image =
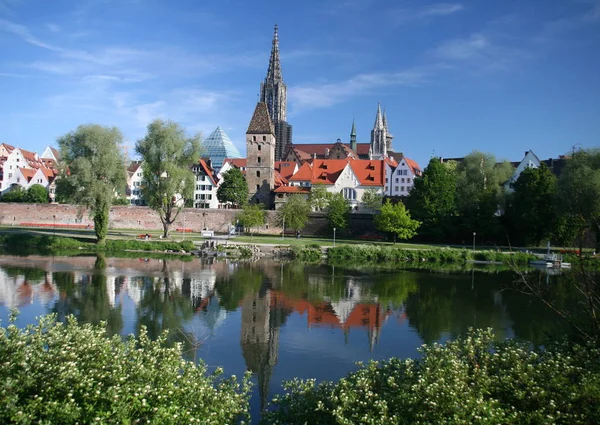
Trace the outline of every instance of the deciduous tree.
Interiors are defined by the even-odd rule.
[[[422,223],[412,218],[402,202],[392,204],[388,198],[375,219],[375,223],[378,230],[391,233],[394,235],[394,243],[396,242],[396,238],[403,239],[409,239],[417,235],[416,231]]]
[[[158,213],[163,227],[163,237],[168,238],[170,227],[184,207],[186,199],[191,199],[194,191],[195,177],[190,168],[200,157],[200,148],[201,138],[200,133],[191,138],[186,136],[184,129],[175,122],[169,121],[156,120],[148,125],[146,136],[137,142],[135,149],[143,161],[143,171],[142,192],[149,207]]]
[[[48,194],[47,189],[43,186],[39,184],[33,184],[27,191],[25,198],[25,202],[34,203],[48,203]]]
[[[329,224],[330,228],[345,229],[348,225],[348,221],[351,208],[348,202],[341,193],[336,193],[331,196],[327,208],[327,217]]]
[[[422,176],[414,180],[414,186],[407,200],[412,216],[423,223],[419,233],[434,241],[439,241],[449,238],[453,232],[452,225],[452,220],[456,213],[456,177],[455,168],[451,168],[442,163],[439,158],[432,158]]]
[[[322,211],[327,209],[329,202],[331,198],[331,193],[327,191],[327,187],[323,184],[316,184],[311,187],[310,200],[311,206],[315,211]]]
[[[92,124],[79,126],[75,131],[67,134],[58,139],[62,159],[61,163],[60,178],[56,180],[57,186],[57,196],[84,207],[88,207],[93,218],[97,243],[103,244],[108,231],[109,210],[116,193],[122,193],[126,183],[125,161],[122,148],[123,142],[123,137],[120,131],[115,127],[110,128]]]
[[[303,229],[308,221],[308,218],[311,211],[311,207],[305,196],[296,194],[289,197],[277,212],[277,224],[283,227],[284,223],[286,229],[292,229],[297,231]]]
[[[254,228],[265,224],[265,212],[263,209],[261,204],[246,204],[240,213],[238,213],[236,217],[239,222],[245,229],[252,236]]]
[[[232,203],[234,206],[239,207],[245,205],[248,201],[248,186],[244,176],[238,168],[233,168],[223,173],[223,180],[217,191],[217,197],[220,203]]]
[[[379,211],[381,208],[383,200],[383,196],[375,189],[366,189],[362,195],[361,204],[363,207],[374,212]]]

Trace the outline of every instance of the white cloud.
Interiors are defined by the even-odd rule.
[[[464,60],[486,54],[486,50],[490,45],[489,41],[482,34],[472,34],[469,38],[452,40],[445,42],[435,49],[434,49],[433,53],[437,58],[447,60]]]
[[[288,95],[292,111],[297,112],[300,110],[312,109],[332,106],[352,97],[363,94],[375,89],[383,87],[402,86],[417,86],[424,83],[427,76],[427,72],[420,70],[409,70],[407,71],[392,73],[379,73],[361,74],[353,77],[347,80],[327,83],[310,84],[290,87]]]
[[[48,23],[45,25],[47,29],[51,32],[57,33],[55,32],[60,32],[60,26],[56,24],[50,23]]]
[[[436,3],[420,8],[403,8],[392,11],[390,16],[393,22],[397,24],[400,24],[411,21],[416,21],[452,15],[463,10],[464,6],[459,3]]]

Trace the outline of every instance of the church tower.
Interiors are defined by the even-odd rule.
[[[252,202],[261,203],[268,209],[272,206],[272,192],[274,188],[274,175],[275,147],[276,141],[274,133],[274,129],[267,108],[267,104],[263,102],[259,102],[256,107],[248,128],[246,134],[247,161],[246,170],[246,179],[248,186],[249,196]]]
[[[387,121],[386,112],[384,108],[383,117],[383,123],[386,135],[386,154],[391,151],[393,151],[392,145],[393,137],[393,136],[389,131],[387,123]]]
[[[272,47],[267,75],[260,87],[260,102],[264,102],[267,106],[269,115],[274,126],[274,134],[276,139],[275,154],[275,160],[280,161],[287,145],[292,143],[292,126],[288,124],[286,120],[287,106],[287,89],[283,79],[282,75],[279,51],[278,32],[278,26],[275,25]]]
[[[358,155],[357,151],[357,141],[356,136],[355,121],[353,120],[351,133],[350,136],[350,147],[354,152],[354,153]]]
[[[384,159],[387,155],[387,141],[388,141],[386,124],[384,126],[384,119],[381,110],[380,104],[378,104],[377,114],[373,130],[371,132],[371,142],[370,140],[371,158],[369,159]]]

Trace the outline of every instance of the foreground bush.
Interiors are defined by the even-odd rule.
[[[285,384],[287,393],[275,398],[271,409],[263,418],[264,423],[273,424],[512,424],[600,424],[600,350],[591,348],[559,346],[538,352],[532,351],[525,345],[514,342],[494,343],[494,335],[489,330],[471,332],[466,337],[441,345],[437,344],[421,348],[422,358],[417,360],[392,359],[384,362],[371,362],[336,383],[327,382],[316,385],[314,380],[303,381],[295,380]]]
[[[197,365],[182,359],[180,346],[169,348],[165,346],[166,334],[156,341],[150,341],[143,328],[138,338],[130,337],[125,343],[120,336],[107,337],[105,326],[79,325],[71,315],[65,324],[57,323],[54,316],[47,316],[40,319],[39,323],[20,330],[12,323],[0,329],[0,423],[39,424],[111,423],[120,424],[146,423],[177,424],[187,423],[218,424],[232,423],[247,415],[249,386],[248,376],[239,381],[235,378],[219,379],[220,369],[208,376],[205,364]]]

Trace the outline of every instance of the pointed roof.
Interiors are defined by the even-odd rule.
[[[274,135],[274,130],[268,111],[267,106],[265,102],[258,102],[248,128],[246,134],[269,134]]]
[[[270,81],[272,82],[279,81],[283,81],[281,69],[279,50],[278,37],[278,26],[276,23],[274,30],[274,34],[272,44],[272,49],[270,58],[269,63],[269,67],[267,73],[266,81]]]
[[[356,136],[355,121],[353,118],[351,133],[350,135],[355,137]]]
[[[386,132],[388,128],[387,125],[387,120],[386,111],[384,108],[383,115],[383,126],[386,130]]]
[[[220,126],[219,126],[201,143],[204,150],[203,155],[210,158],[214,169],[217,170],[221,168],[226,158],[241,158],[240,152]]]
[[[376,118],[374,126],[375,129],[382,129],[384,125],[382,116],[381,107],[380,103],[378,103],[378,107],[377,111]]]

